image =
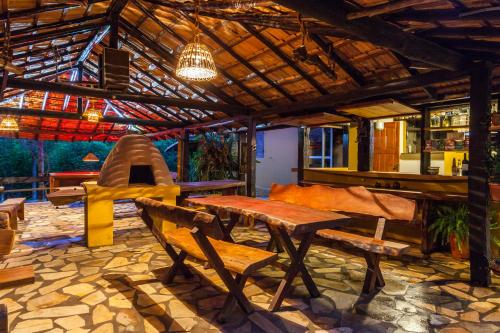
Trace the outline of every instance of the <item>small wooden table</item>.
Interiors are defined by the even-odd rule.
[[[245,186],[246,184],[244,181],[227,179],[225,180],[199,181],[195,182],[176,182],[176,184],[180,186],[181,190],[181,195],[178,199],[176,203],[181,204],[183,200],[187,198],[190,194],[198,192],[202,192],[221,191],[223,195],[236,195],[239,188]]]
[[[289,255],[291,262],[270,305],[269,311],[276,311],[281,305],[294,279],[300,271],[304,283],[312,297],[319,297],[320,294],[313,280],[304,264],[304,258],[313,241],[315,235],[318,230],[337,227],[347,222],[351,219],[344,215],[332,212],[322,211],[278,201],[272,201],[233,195],[235,196],[211,196],[203,198],[190,198],[185,200],[189,203],[205,206],[209,211],[218,215],[223,212],[251,217],[266,223],[272,238],[279,240]],[[300,236],[301,240],[297,249],[291,240],[292,236]],[[230,223],[226,230],[229,234],[235,223]]]
[[[49,182],[50,192],[53,192],[56,188],[63,187],[76,186],[80,186],[84,181],[97,180],[99,177],[99,171],[73,171],[71,172],[57,172],[49,173]]]

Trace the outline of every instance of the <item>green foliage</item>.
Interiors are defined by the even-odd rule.
[[[99,170],[108,154],[114,145],[114,143],[92,142],[63,142],[49,141],[45,143],[45,147],[47,166],[47,172],[73,171],[90,171]],[[83,157],[90,152],[94,153],[99,158],[100,162],[86,162],[82,161]]]
[[[155,144],[162,154],[168,166],[170,172],[171,171],[176,172],[177,170],[177,147],[176,143],[177,141],[173,139],[157,141],[156,140]]]
[[[4,138],[0,139],[0,177],[14,177],[29,176],[32,174],[33,156],[33,149],[35,149],[33,143],[27,140],[15,140]]]
[[[232,136],[225,137],[221,136],[216,133],[206,133],[201,138],[198,146],[198,150],[192,155],[191,160],[190,176],[191,180],[198,180],[200,181],[225,179],[233,177],[233,170],[237,169],[237,164],[235,154],[233,154],[232,147],[235,141]]]
[[[461,245],[463,241],[467,241],[469,233],[468,216],[468,210],[465,205],[453,206],[442,205],[437,208],[437,217],[429,229],[430,231],[434,232],[434,241],[436,241],[439,237],[443,243],[449,243],[451,234],[454,234],[457,240],[458,249],[461,250]]]

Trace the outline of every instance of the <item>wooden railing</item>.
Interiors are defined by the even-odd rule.
[[[21,193],[26,192],[31,192],[31,200],[39,200],[38,192],[42,192],[40,199],[44,200],[46,192],[49,188],[47,185],[49,178],[48,176],[34,177],[0,177],[0,186],[3,187],[3,191],[0,191],[0,201],[4,200],[11,194]],[[17,188],[15,186],[21,184],[26,184],[26,187]],[[27,184],[31,184],[31,187],[27,187]]]

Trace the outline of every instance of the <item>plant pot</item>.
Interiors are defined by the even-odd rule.
[[[469,246],[468,241],[467,239],[463,240],[459,250],[457,239],[454,233],[453,232],[450,236],[450,245],[451,253],[452,257],[458,260],[462,260],[470,258],[469,257]]]
[[[489,184],[490,190],[490,194],[493,201],[500,202],[500,183],[491,183]]]

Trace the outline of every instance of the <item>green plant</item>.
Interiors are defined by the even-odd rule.
[[[452,234],[454,234],[456,238],[458,247],[461,252],[461,244],[468,239],[469,230],[468,221],[468,209],[464,204],[457,207],[442,205],[437,208],[437,217],[429,229],[430,231],[434,232],[434,241],[440,238],[442,242],[448,243]]]
[[[193,154],[192,161],[192,172],[190,178],[201,181],[226,179],[232,177],[233,171],[237,166],[236,158],[233,153],[232,148],[234,140],[232,136],[225,137],[215,133],[206,133],[201,138],[198,146],[198,150]]]

